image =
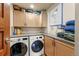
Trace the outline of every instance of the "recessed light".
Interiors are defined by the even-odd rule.
[[[34,5],[30,5],[31,8],[34,8]]]

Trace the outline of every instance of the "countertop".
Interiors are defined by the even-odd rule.
[[[9,38],[20,37],[32,36],[43,35],[45,35],[55,39],[56,40],[58,40],[72,45],[75,45],[75,42],[70,41],[62,38],[60,38],[54,35],[47,33],[30,33],[26,34],[18,35],[13,35]]]
[[[58,40],[68,44],[70,44],[74,46],[75,44],[75,42],[70,41],[63,38],[58,37],[54,35],[52,35],[48,33],[44,33],[44,35],[48,36],[55,39],[56,40]]]

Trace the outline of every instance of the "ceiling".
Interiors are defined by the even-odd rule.
[[[14,3],[14,5],[18,5],[19,6],[27,9],[31,9],[30,5],[34,5],[34,8],[32,9],[37,10],[42,10],[46,9],[47,10],[50,6],[54,4],[55,3]]]

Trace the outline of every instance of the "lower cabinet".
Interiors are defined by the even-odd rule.
[[[54,56],[54,40],[52,38],[45,36],[45,41],[44,39],[45,46],[44,44],[45,50],[45,55],[50,56]]]
[[[64,43],[57,40],[55,40],[55,55],[58,56],[74,56],[74,47],[73,47],[70,45]]]
[[[63,42],[56,40],[55,39],[48,36],[45,36],[44,45],[45,52],[44,50],[45,54],[45,55],[50,56],[74,56],[74,47],[73,46]]]

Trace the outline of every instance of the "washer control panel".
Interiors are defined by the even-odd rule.
[[[27,40],[29,38],[23,38],[23,40]]]
[[[18,38],[10,38],[10,42],[22,41],[21,40],[21,39],[17,37]]]

